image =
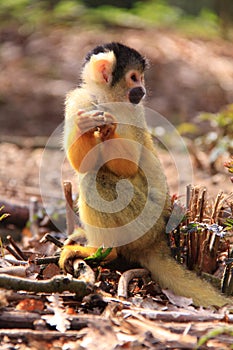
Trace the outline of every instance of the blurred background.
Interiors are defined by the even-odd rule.
[[[79,76],[84,56],[96,45],[111,41],[119,41],[140,51],[150,60],[150,66],[146,78],[148,94],[145,102],[146,106],[158,111],[176,126],[178,130],[186,139],[193,157],[195,169],[206,170],[205,179],[210,179],[218,188],[220,180],[214,175],[221,173],[228,174],[229,167],[225,169],[223,163],[228,161],[233,148],[233,70],[233,2],[229,0],[145,0],[141,1],[125,0],[0,0],[0,159],[0,167],[7,169],[10,180],[5,184],[3,177],[7,172],[2,173],[0,180],[8,187],[17,184],[21,173],[27,173],[23,177],[23,183],[28,182],[27,177],[32,174],[39,162],[39,156],[35,150],[44,145],[46,139],[63,120],[65,94],[79,83]],[[18,175],[17,180],[12,181],[12,177]],[[226,184],[231,187],[230,181]]]

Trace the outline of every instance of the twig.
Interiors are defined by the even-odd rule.
[[[216,222],[218,207],[220,201],[222,197],[223,192],[221,192],[223,191],[219,192],[217,196],[214,204],[212,213],[211,218],[211,223],[215,223]]]
[[[42,317],[38,314],[40,313],[32,312],[25,312],[21,313],[13,311],[6,311],[2,310],[0,316],[0,328],[15,328],[19,331],[17,328],[20,328],[20,326],[24,328],[34,328],[33,325],[36,320],[40,320],[41,318]]]
[[[195,221],[198,211],[198,201],[200,189],[197,187],[196,186],[193,190],[192,210],[191,212],[192,216],[192,220]]]
[[[210,236],[210,232],[206,229],[204,229],[201,236],[200,246],[199,253],[198,266],[199,272],[204,271],[203,264],[206,258],[206,253],[208,250],[207,246],[208,247]]]
[[[231,267],[230,278],[227,290],[227,295],[233,295],[233,268],[231,263]]]
[[[149,275],[149,271],[145,269],[134,269],[126,271],[122,274],[119,280],[118,287],[118,297],[128,298],[127,297],[128,293],[127,292],[128,289],[128,285],[131,280],[136,277],[139,278],[147,277]]]
[[[192,186],[190,183],[186,188],[186,206],[188,214],[187,219],[187,220],[186,224],[188,225],[190,220],[191,206],[191,198]]]
[[[4,247],[6,248],[5,249],[11,254],[18,260],[21,260],[21,258],[17,252],[16,254],[16,251],[8,245]]]
[[[201,196],[200,200],[199,211],[199,222],[202,222],[203,221],[205,206],[206,190],[207,189],[204,189]]]
[[[5,332],[9,331],[9,338],[14,337],[14,335],[18,334],[17,339],[19,339],[21,332],[30,332],[26,328],[35,329],[35,322],[41,320],[41,314],[34,312],[26,312],[6,311],[2,310],[0,314],[0,328],[5,328],[0,330],[0,338]],[[102,316],[96,315],[85,315],[79,314],[77,317],[75,316],[70,317],[71,321],[71,329],[75,330],[76,337],[76,341],[79,336],[78,330],[88,327],[88,325],[93,324],[98,324],[100,321],[108,323],[110,320],[104,320]],[[60,332],[49,330],[49,332],[44,331],[43,339],[48,339],[50,334],[57,334],[60,338],[68,334],[68,335],[74,333],[70,330],[67,330],[65,334]],[[32,336],[33,339],[33,334],[36,334],[37,331],[34,330]],[[9,330],[11,329],[6,330],[6,328],[12,328],[15,330]],[[40,336],[40,341],[42,338]]]
[[[24,278],[18,278],[13,276],[9,276],[3,273],[0,277],[0,288],[4,288],[6,289],[18,291],[19,290],[23,290],[31,292],[42,293],[42,292],[49,293],[61,293],[65,291],[68,291],[72,293],[76,293],[77,297],[81,298],[89,294],[92,290],[92,286],[82,281],[75,279],[70,279],[67,277],[60,275],[61,276],[56,276],[48,280],[36,281]]]
[[[131,328],[135,330],[133,331],[138,334],[144,334],[147,332],[153,334],[154,339],[160,344],[164,344],[164,347],[158,347],[159,349],[164,348],[181,349],[193,349],[196,344],[197,340],[196,336],[190,335],[183,336],[182,334],[177,334],[177,333],[167,329],[164,329],[161,324],[157,324],[155,328],[154,322],[134,313],[133,317],[129,317],[125,322],[126,324],[131,325]]]
[[[212,250],[215,242],[216,236],[216,232],[214,232],[216,231],[212,232],[212,234],[210,238],[209,249],[210,253]]]
[[[28,264],[28,263],[27,261],[19,260],[12,259],[8,258],[4,258],[4,262],[5,261],[13,265],[18,266],[24,266]]]
[[[137,317],[138,315],[142,315],[147,317],[148,319],[155,320],[159,320],[167,322],[204,322],[221,321],[225,321],[226,319],[226,315],[224,314],[214,314],[216,313],[203,314],[187,312],[177,311],[159,311],[134,307],[134,309],[132,310],[123,310],[121,311],[123,316],[132,316]],[[227,322],[229,323],[233,323],[233,316],[229,314],[228,316],[227,314]]]
[[[44,235],[40,241],[40,243],[44,243],[48,241],[52,242],[53,243],[58,247],[60,248],[63,247],[63,243],[61,242],[50,234],[48,233]]]
[[[67,230],[67,234],[68,236],[72,234],[74,230],[75,224],[75,218],[73,208],[72,189],[72,187],[71,182],[67,181],[64,181],[63,184],[64,193],[66,202],[66,214]]]
[[[23,259],[21,260],[27,261],[28,259],[27,257],[18,246],[14,240],[11,235],[9,235],[6,237],[7,239],[11,244],[17,253],[21,258],[20,260]]]
[[[10,267],[1,268],[0,271],[0,275],[4,274],[13,276],[22,277],[26,277],[26,267],[24,266],[8,266]]]
[[[228,262],[230,263],[226,263],[226,266],[223,279],[221,291],[227,295],[231,295],[232,292],[231,287],[229,287],[230,282],[232,286],[233,281],[232,264],[232,262]]]
[[[57,264],[59,260],[59,256],[50,256],[52,257],[37,258],[34,260],[32,261],[37,265],[47,265],[51,263],[53,263]]]
[[[38,235],[38,221],[37,217],[38,211],[38,199],[34,196],[30,198],[29,205],[29,213],[30,229],[32,233],[32,236],[35,237]]]
[[[186,188],[186,207],[188,210],[190,206],[191,194],[192,186],[190,183]]]
[[[19,315],[15,315],[19,324],[19,326],[23,326],[25,328],[33,328],[33,330],[27,329],[1,329],[0,332],[0,336],[1,338],[6,337],[9,339],[16,339],[14,340],[23,339],[31,339],[36,340],[40,342],[42,338],[45,341],[50,342],[63,337],[67,339],[77,341],[77,339],[82,338],[86,333],[79,334],[78,335],[77,330],[70,331],[70,330],[63,333],[57,331],[49,330],[50,331],[41,330],[43,331],[35,330],[35,326],[33,322],[33,318],[29,320],[28,319],[28,324],[25,325],[24,318],[24,314],[22,314],[20,319]],[[36,322],[40,318],[35,316],[34,318],[34,322]],[[7,322],[7,314],[5,313],[5,317]],[[86,325],[88,324],[86,321]]]

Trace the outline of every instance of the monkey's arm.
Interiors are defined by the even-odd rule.
[[[89,152],[97,145],[98,141],[95,135],[96,127],[98,125],[98,121],[91,115],[85,115],[85,110],[90,110],[92,103],[91,99],[85,89],[79,88],[72,91],[68,94],[66,99],[64,137],[64,146],[69,160],[74,169],[80,172],[86,172],[93,169],[98,159],[98,150],[95,152]],[[85,162],[82,162],[86,156]]]
[[[128,177],[136,174],[138,170],[138,165],[140,157],[140,145],[128,139],[121,138],[115,131],[112,135],[107,138],[107,141],[104,141],[101,146],[101,152],[103,163],[114,173],[119,176],[124,176]],[[66,146],[67,156],[73,168],[82,173],[92,170],[96,164],[99,156],[99,151],[97,149],[91,153],[92,149],[99,143],[94,130],[83,133],[77,126],[73,126],[73,129],[69,136],[72,139],[68,141],[68,145]]]
[[[71,121],[66,122],[66,130],[71,130],[66,140],[67,157],[74,168],[79,172],[83,173],[89,171],[94,168],[100,156],[99,153],[101,149],[102,165],[106,162],[106,165],[111,171],[120,176],[131,176],[136,174],[138,170],[138,165],[140,157],[141,147],[140,143],[133,141],[128,138],[120,137],[116,131],[116,125],[114,117],[108,113],[103,113],[99,111],[94,111],[86,112],[80,109],[77,114],[75,122]],[[101,142],[101,147],[94,150],[92,149]],[[71,127],[67,127],[68,123],[72,123]]]

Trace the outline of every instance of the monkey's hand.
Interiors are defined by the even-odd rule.
[[[115,132],[116,126],[116,121],[115,119],[110,113],[97,110],[90,111],[80,110],[79,110],[77,114],[77,120],[76,120],[79,130],[84,133],[90,133],[99,132],[99,138],[103,141],[107,139]]]
[[[117,124],[116,125],[116,120],[114,116],[107,112],[104,112],[103,117],[104,115],[104,125],[100,126],[99,129],[99,134],[101,141],[103,141],[107,140],[112,137],[115,132]]]

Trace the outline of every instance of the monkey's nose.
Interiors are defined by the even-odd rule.
[[[146,92],[144,88],[140,86],[141,87],[137,87],[133,88],[129,91],[129,96],[128,94],[129,100],[132,104],[138,104],[144,96]]]

